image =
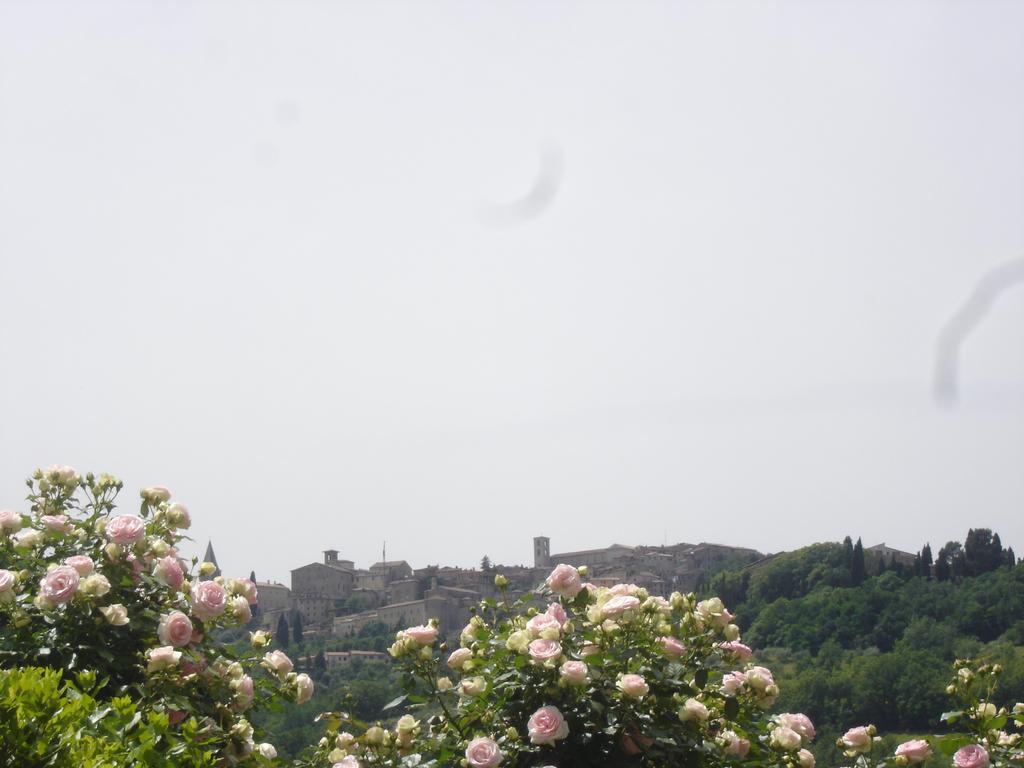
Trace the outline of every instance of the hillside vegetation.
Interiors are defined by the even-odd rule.
[[[859,541],[817,544],[779,555],[753,567],[718,574],[706,585],[708,594],[719,594],[736,614],[745,640],[775,672],[782,692],[778,704],[782,711],[803,711],[812,718],[825,738],[818,739],[819,758],[838,758],[829,742],[844,723],[871,722],[884,731],[910,733],[938,732],[936,714],[944,708],[948,666],[956,657],[981,656],[1004,664],[1000,698],[1010,703],[1024,698],[1024,565],[1018,565],[1012,550],[1003,549],[998,536],[987,529],[971,529],[964,543],[948,542],[933,560],[929,545],[925,545],[911,564],[903,565],[866,555]]]

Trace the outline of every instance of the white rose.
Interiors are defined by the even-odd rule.
[[[693,721],[704,722],[708,719],[709,715],[707,707],[702,703],[696,699],[690,698],[685,701],[683,705],[678,711],[678,717],[683,722]]]
[[[121,604],[115,604],[108,606],[99,608],[99,610],[110,625],[117,626],[122,626],[128,624],[129,620],[125,606]]]

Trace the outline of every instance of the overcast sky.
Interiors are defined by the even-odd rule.
[[[907,549],[963,538],[969,527],[992,527],[1024,555],[1024,285],[1007,288],[961,346],[958,403],[942,408],[932,394],[937,338],[987,271],[1024,255],[1024,4],[1017,2],[563,3],[541,2],[0,3],[0,506],[25,510],[23,479],[34,467],[62,463],[121,476],[131,512],[141,485],[164,483],[192,510],[196,553],[211,538],[224,571],[280,580],[330,546],[364,567],[387,555],[423,564],[530,563],[532,536],[550,535],[553,551],[609,545],[712,541],[775,551],[850,535]],[[501,218],[538,180],[548,204],[517,222]],[[560,159],[562,175],[546,182],[545,157]]]

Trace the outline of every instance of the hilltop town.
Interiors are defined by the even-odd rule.
[[[763,560],[765,556],[753,549],[708,543],[653,546],[613,544],[605,548],[551,553],[549,538],[541,536],[533,538],[533,565],[491,565],[486,559],[477,570],[437,565],[414,568],[405,559],[382,560],[364,568],[357,568],[355,562],[341,557],[337,550],[324,550],[322,560],[291,569],[290,585],[257,580],[259,599],[258,623],[274,629],[282,616],[290,626],[299,618],[306,633],[343,638],[357,634],[366,625],[382,623],[390,627],[416,625],[436,617],[444,633],[456,632],[468,621],[470,610],[483,598],[495,596],[494,575],[499,572],[507,578],[509,594],[517,596],[537,589],[554,565],[561,562],[588,567],[590,582],[608,586],[621,582],[632,582],[656,594],[694,590],[703,577],[725,568],[737,568]],[[217,562],[211,545],[204,559]]]

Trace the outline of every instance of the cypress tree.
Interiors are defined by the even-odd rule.
[[[922,571],[924,576],[930,580],[932,575],[933,558],[930,543],[926,543],[921,551]]]
[[[296,643],[301,645],[303,641],[303,626],[301,616],[302,615],[296,612],[293,622],[292,628],[293,638]]]
[[[937,581],[942,582],[950,580],[951,571],[948,554],[944,546],[939,550],[935,565],[935,577]]]
[[[289,644],[289,626],[283,612],[279,617],[275,634],[275,637],[279,645],[283,648],[287,648]]]
[[[851,577],[854,585],[859,585],[865,580],[866,576],[864,553],[862,542],[859,537],[852,550],[851,573]]]

